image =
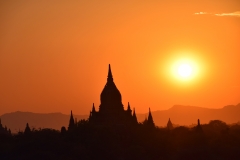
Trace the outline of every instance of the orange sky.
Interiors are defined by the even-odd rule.
[[[51,112],[60,112],[69,114],[71,109],[76,114],[89,114],[93,101],[97,107],[100,103],[100,94],[106,82],[108,65],[111,64],[114,80],[122,95],[122,100],[125,107],[130,101],[131,107],[135,107],[137,113],[147,113],[149,106],[153,111],[167,109],[176,104],[198,106],[210,108],[220,108],[226,105],[240,103],[240,0],[179,0],[151,0],[147,1],[139,0],[123,0],[119,1],[107,0],[76,1],[58,0],[43,0],[29,1],[9,0],[0,2],[0,115],[8,112],[19,111],[26,111],[46,113]],[[168,68],[174,61],[184,56],[190,57],[198,63],[201,70],[198,77],[188,83],[175,79],[168,74]]]

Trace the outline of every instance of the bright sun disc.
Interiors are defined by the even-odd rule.
[[[191,76],[193,70],[191,66],[188,64],[181,64],[178,68],[178,73],[181,77],[186,78]]]
[[[199,73],[199,68],[197,63],[192,59],[194,58],[180,58],[174,62],[171,68],[172,69],[172,73],[173,77],[174,77],[179,80],[182,81],[188,82],[193,80],[193,79],[197,78],[197,77]]]
[[[175,54],[171,56],[168,57],[170,58],[166,60],[165,65],[163,68],[164,69],[163,72],[165,77],[174,84],[182,86],[190,86],[197,83],[202,79],[203,75],[202,75],[204,72],[206,67],[203,65],[205,65],[201,59],[202,58],[195,55],[196,54],[185,53],[181,53],[179,54]]]

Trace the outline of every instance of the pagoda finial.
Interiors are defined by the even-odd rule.
[[[74,120],[72,112],[72,109],[71,112],[69,123],[68,130],[72,130],[74,128],[75,124],[74,125]]]
[[[169,117],[169,120],[167,124],[167,128],[170,130],[174,129],[173,128],[173,125]]]
[[[150,108],[149,107],[149,112],[148,119],[147,120],[149,125],[154,126],[153,118],[151,112]]]
[[[196,127],[196,131],[200,133],[204,132],[203,131],[200,123],[200,119],[198,119],[198,125]]]
[[[71,112],[70,119],[73,119],[72,109]]]
[[[128,106],[127,110],[131,110],[130,107],[130,105],[128,101]]]
[[[149,113],[148,120],[149,118],[152,119],[152,116],[150,108],[149,109]]]
[[[133,120],[135,121],[133,121],[136,125],[138,123],[135,111],[135,109],[134,107],[133,114]]]
[[[31,130],[28,123],[27,122],[26,127],[24,131],[24,134],[28,134],[32,131]]]
[[[108,77],[107,81],[108,80],[109,81],[113,81],[113,75],[112,77],[111,67],[109,63]]]
[[[93,102],[92,111],[93,112],[95,112],[95,106]]]

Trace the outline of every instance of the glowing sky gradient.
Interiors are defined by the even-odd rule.
[[[220,108],[226,105],[240,103],[240,0],[234,0],[173,0],[152,0],[146,1],[140,0],[123,0],[119,1],[111,0],[93,0],[89,1],[81,0],[68,1],[64,0],[36,0],[32,1],[18,0],[2,1],[0,3],[0,115],[9,112],[18,111],[27,111],[44,113],[55,112],[70,113],[70,109],[76,114],[89,114],[93,102],[98,107],[100,103],[100,94],[106,82],[108,65],[111,64],[114,81],[121,93],[125,110],[128,102],[135,108],[137,113],[146,113],[151,106],[151,111],[167,109],[176,104],[198,106],[210,108]],[[191,58],[198,63],[201,71],[198,77],[188,83],[183,83],[170,76],[170,66],[183,57]]]

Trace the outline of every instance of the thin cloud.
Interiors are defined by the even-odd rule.
[[[229,16],[240,17],[240,11],[236,11],[238,12],[227,13],[215,14],[217,16]]]
[[[240,17],[240,11],[235,11],[237,12],[227,13],[216,13],[216,14],[205,12],[197,12],[193,14],[195,15],[206,15],[207,14],[217,16],[229,16],[236,17]]]
[[[193,14],[198,15],[208,14],[210,13],[204,12],[197,12]]]

